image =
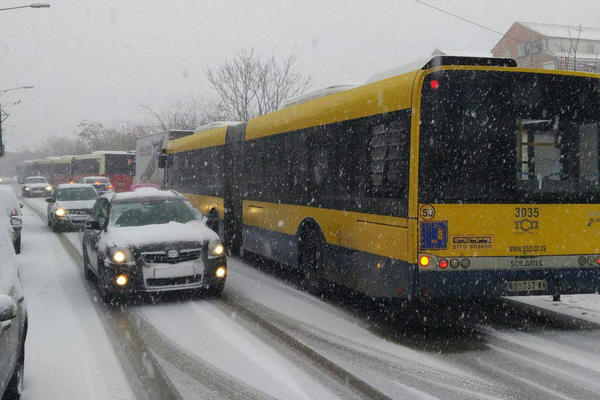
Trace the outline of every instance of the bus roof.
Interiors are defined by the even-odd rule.
[[[226,132],[230,125],[223,125],[207,130],[200,130],[191,135],[169,141],[167,148],[167,153],[175,153],[208,147],[219,146],[224,145]],[[238,125],[237,121],[231,125]]]

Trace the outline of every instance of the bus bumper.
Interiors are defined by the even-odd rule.
[[[522,295],[582,294],[587,293],[594,293],[600,289],[600,267],[588,267],[584,268],[552,269],[529,270],[525,271],[513,270],[458,271],[420,271],[416,291],[416,296],[425,298],[454,297],[488,297]],[[525,290],[517,291],[513,288],[509,291],[509,282],[541,282],[545,281],[546,289]]]

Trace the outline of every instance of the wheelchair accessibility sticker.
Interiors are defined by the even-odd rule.
[[[448,225],[447,221],[437,221],[433,222],[420,222],[420,246],[421,250],[443,250],[447,249],[448,235]]]

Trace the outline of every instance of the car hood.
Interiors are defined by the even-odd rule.
[[[217,234],[200,221],[193,221],[186,223],[170,222],[166,224],[162,224],[128,227],[119,227],[109,226],[106,232],[103,233],[98,247],[102,248],[119,246],[137,247],[137,248],[171,243],[186,242],[197,242],[202,243],[208,241],[219,239]]]
[[[55,206],[56,208],[61,207],[67,210],[78,209],[92,209],[94,205],[96,200],[80,200],[78,201],[59,201],[55,202]]]
[[[44,188],[50,185],[49,183],[27,183],[23,185],[26,187],[33,188]]]

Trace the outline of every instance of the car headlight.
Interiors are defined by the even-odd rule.
[[[26,191],[29,191],[31,189],[28,187],[24,187],[25,192]]]
[[[124,264],[130,262],[134,260],[131,250],[128,248],[124,247],[122,248],[114,248],[110,249],[110,257],[113,262],[117,264]]]
[[[48,191],[50,191],[54,188],[50,185],[44,188]]]
[[[221,257],[225,255],[225,248],[222,242],[218,239],[216,240],[209,241],[208,250],[208,258],[214,258]]]
[[[66,210],[64,208],[60,207],[55,210],[55,214],[60,217],[65,216],[66,214]]]

